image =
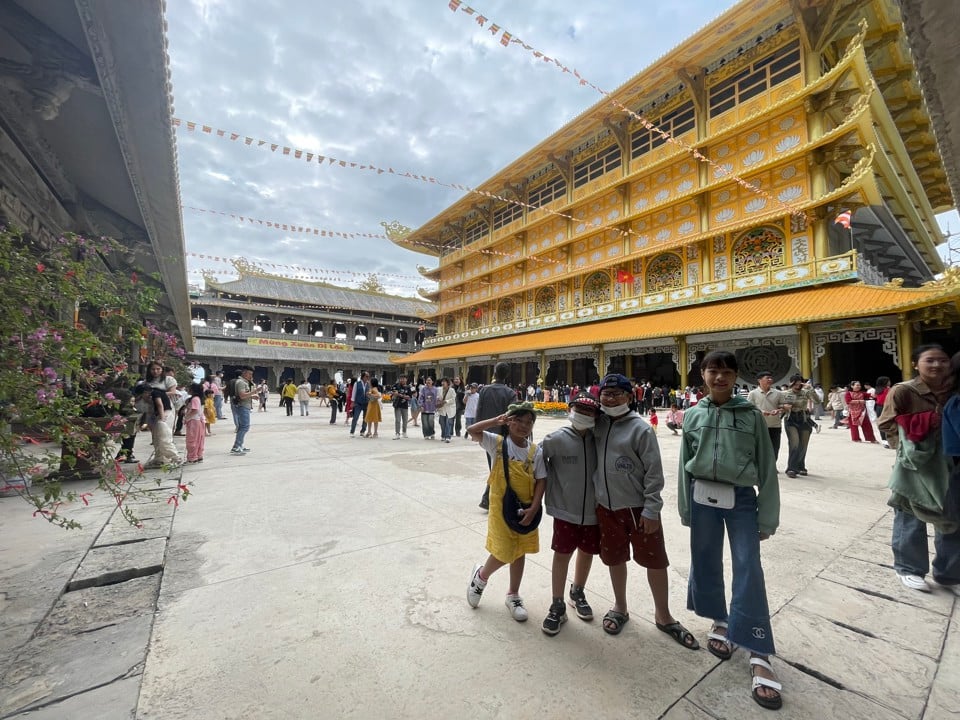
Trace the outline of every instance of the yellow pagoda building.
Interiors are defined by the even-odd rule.
[[[420,272],[439,283],[437,291],[421,293],[436,305],[437,336],[427,338],[421,351],[394,360],[413,374],[431,370],[488,382],[492,364],[503,359],[514,364],[513,382],[585,383],[611,370],[658,383],[685,385],[698,382],[697,362],[710,348],[736,351],[743,379],[752,383],[757,371],[770,369],[779,380],[799,371],[825,384],[859,378],[910,376],[910,353],[919,341],[939,340],[954,352],[960,282],[954,268],[945,269],[936,247],[944,241],[934,216],[955,206],[895,0],[744,0],[596,104],[415,231],[394,234],[393,242],[437,258],[437,266]],[[671,142],[637,118],[639,114],[680,142]]]

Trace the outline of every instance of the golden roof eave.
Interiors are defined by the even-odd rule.
[[[418,364],[452,359],[564,348],[590,347],[595,345],[698,334],[726,332],[759,328],[895,314],[960,300],[960,278],[953,275],[919,288],[895,288],[846,283],[709,303],[588,323],[582,323],[524,333],[427,348],[403,358],[397,364]]]

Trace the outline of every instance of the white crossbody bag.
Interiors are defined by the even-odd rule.
[[[695,479],[693,491],[693,501],[699,504],[720,509],[733,509],[735,502],[735,486],[725,483]]]

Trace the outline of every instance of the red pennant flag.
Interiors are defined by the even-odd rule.
[[[852,213],[848,210],[846,210],[841,213],[835,218],[835,224],[839,224],[846,229],[851,229],[852,221]]]
[[[230,139],[233,141],[237,140],[239,137],[240,136],[236,133],[230,133]]]
[[[458,8],[461,4],[463,0],[450,0],[448,6],[450,10],[456,12]]]
[[[500,37],[500,42],[504,47],[508,46],[511,40],[512,36],[509,32],[504,32],[501,38]]]
[[[478,15],[475,19],[478,25],[483,26],[488,20],[489,19],[484,16],[480,15]]]
[[[196,124],[197,123],[188,121],[187,124],[188,131],[194,131],[196,128]]]
[[[216,134],[220,137],[224,137],[225,133],[225,131],[221,129],[216,130]]]

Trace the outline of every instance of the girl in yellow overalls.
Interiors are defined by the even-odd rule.
[[[470,437],[481,444],[491,458],[491,468],[488,483],[490,487],[490,501],[486,547],[490,554],[484,564],[475,566],[467,591],[467,600],[471,607],[477,607],[488,580],[494,571],[510,564],[510,581],[505,604],[512,617],[519,622],[527,621],[528,615],[519,593],[525,562],[525,554],[539,552],[538,529],[522,535],[507,527],[502,514],[502,502],[506,486],[502,458],[502,446],[506,444],[509,465],[510,485],[522,503],[532,503],[524,512],[520,521],[521,525],[530,525],[540,510],[547,474],[541,449],[529,440],[536,417],[531,403],[511,404],[505,414],[475,423],[467,428]],[[507,437],[488,430],[504,425],[508,428]]]

